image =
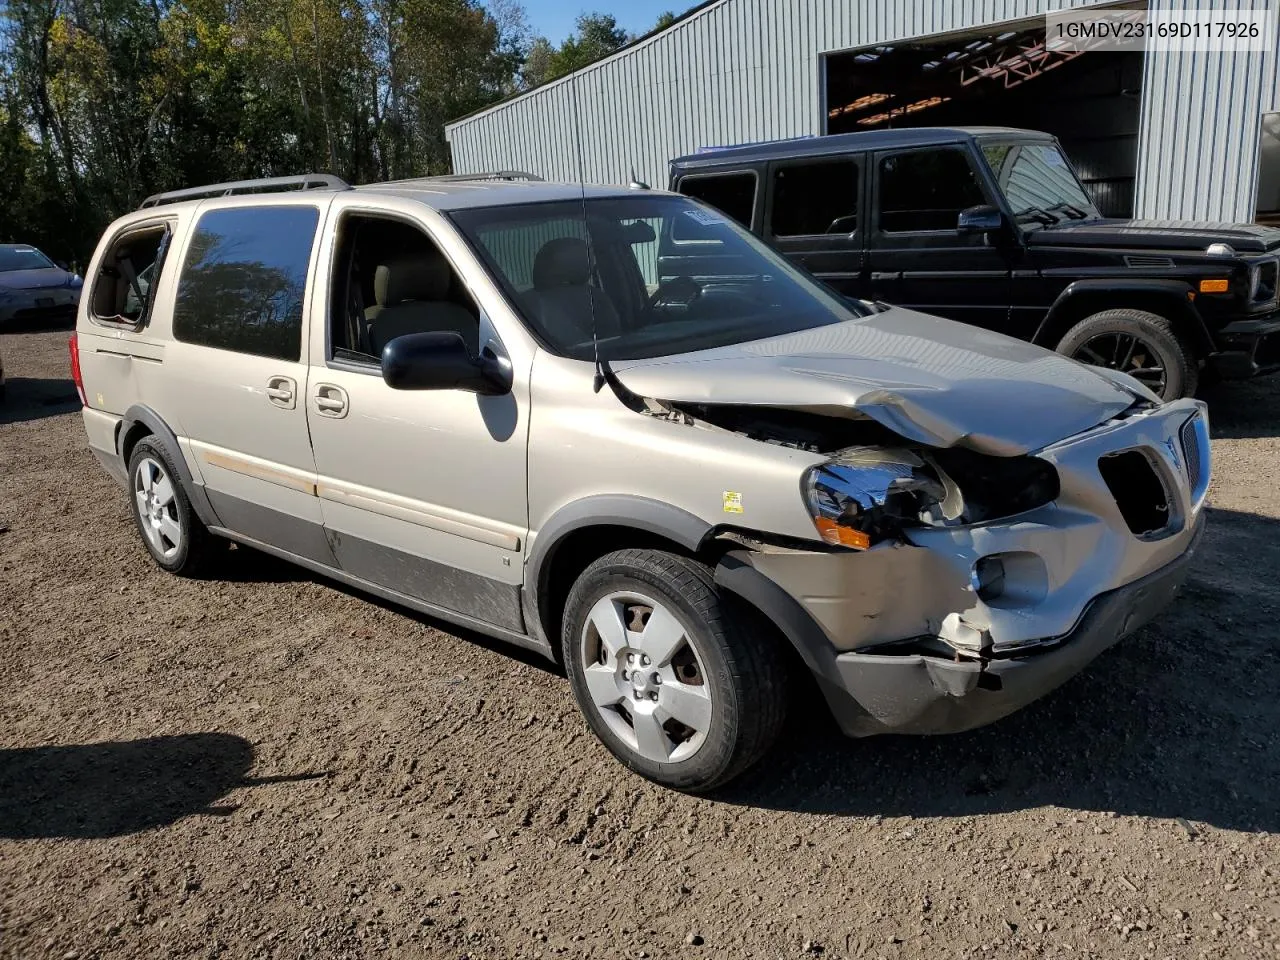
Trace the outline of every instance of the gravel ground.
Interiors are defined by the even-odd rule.
[[[239,550],[224,579],[193,583],[159,573],[136,538],[122,494],[88,455],[67,366],[63,331],[0,336],[10,383],[0,429],[0,957],[198,957],[687,958],[1060,956],[1105,958],[1280,957],[1280,709],[1275,619],[1280,615],[1280,380],[1222,387],[1211,395],[1217,475],[1209,534],[1185,592],[1171,610],[1049,698],[988,729],[950,738],[842,740],[821,715],[799,718],[778,754],[741,784],[711,799],[677,795],[625,773],[584,729],[563,676],[531,658],[331,585],[271,558]]]

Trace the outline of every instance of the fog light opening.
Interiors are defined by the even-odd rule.
[[[1003,561],[997,556],[980,558],[974,565],[971,574],[971,586],[979,598],[985,602],[991,602],[1003,595],[1005,588],[1005,569]]]

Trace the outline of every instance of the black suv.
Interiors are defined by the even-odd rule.
[[[671,189],[701,200],[734,218],[843,295],[906,306],[1033,341],[1089,363],[1124,370],[1167,399],[1193,394],[1202,374],[1241,379],[1280,368],[1280,309],[1276,306],[1280,229],[1252,225],[1103,219],[1055,139],[1046,134],[1014,129],[974,127],[872,131],[710,150],[671,161]]]

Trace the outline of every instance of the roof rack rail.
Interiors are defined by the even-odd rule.
[[[537,182],[543,182],[544,178],[531,173],[515,170],[499,170],[494,171],[475,173],[441,175],[424,178],[436,182],[460,182],[494,180],[523,180]]]
[[[322,189],[341,190],[352,189],[346,182],[331,174],[306,174],[297,176],[266,178],[220,183],[159,193],[148,197],[141,203],[140,209],[188,200],[245,194],[279,192],[290,190]]]

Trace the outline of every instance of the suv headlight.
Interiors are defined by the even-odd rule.
[[[802,488],[814,525],[825,543],[857,549],[866,549],[876,543],[896,536],[904,523],[919,522],[921,512],[932,506],[941,506],[947,498],[947,489],[921,457],[905,449],[855,447],[843,451],[831,460],[810,468],[802,479]]]
[[[1251,303],[1262,304],[1274,301],[1277,297],[1277,280],[1280,273],[1280,262],[1274,259],[1256,262],[1250,267],[1249,278],[1249,299]]]

